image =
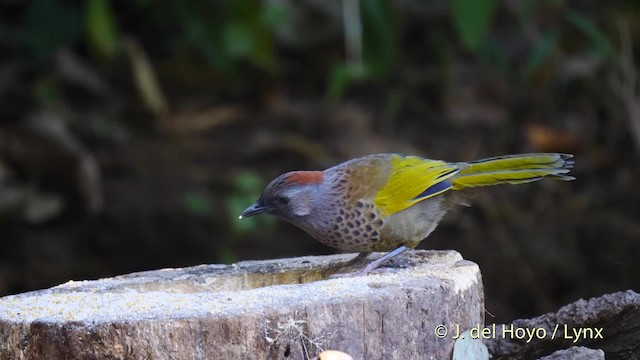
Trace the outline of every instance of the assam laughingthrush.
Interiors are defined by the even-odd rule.
[[[573,166],[572,155],[553,153],[537,153],[495,157],[471,162],[449,162],[396,154],[382,154],[365,156],[351,160],[322,171],[295,171],[286,173],[276,178],[267,186],[259,200],[244,211],[239,218],[249,217],[261,213],[269,213],[282,218],[301,228],[317,240],[329,246],[343,250],[361,252],[359,259],[374,251],[391,251],[385,255],[368,264],[360,273],[365,274],[391,258],[409,249],[414,248],[431,233],[448,210],[461,201],[456,192],[466,188],[502,184],[520,184],[535,181],[545,177],[562,180],[574,180],[572,176],[566,175]]]

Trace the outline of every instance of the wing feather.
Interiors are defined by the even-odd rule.
[[[450,189],[453,185],[447,180],[458,173],[459,169],[454,165],[443,161],[426,159],[413,156],[394,155],[391,159],[391,174],[387,182],[378,192],[374,199],[375,204],[383,216],[390,216],[415,204],[442,193]]]

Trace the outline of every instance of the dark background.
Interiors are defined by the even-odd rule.
[[[376,152],[400,152],[456,162],[510,153],[549,151],[575,153],[575,182],[542,181],[532,184],[477,189],[472,206],[452,212],[420,248],[455,249],[481,266],[486,287],[487,309],[498,322],[538,315],[575,300],[627,289],[639,290],[640,217],[640,100],[637,73],[640,8],[635,1],[360,0],[132,1],[1,0],[0,5],[0,294],[5,295],[52,286],[68,280],[92,279],[143,270],[245,260],[334,253],[294,227],[264,216],[238,222],[237,215],[257,198],[265,184],[280,173],[298,169],[322,169],[351,158]]]

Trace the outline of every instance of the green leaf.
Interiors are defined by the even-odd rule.
[[[338,100],[342,99],[345,91],[349,83],[349,79],[346,66],[343,62],[333,67],[329,75],[328,92],[328,96],[333,99]]]
[[[240,22],[235,22],[227,25],[225,29],[225,47],[232,56],[240,58],[245,57],[250,57],[252,54],[255,47],[254,35],[250,27],[246,23]]]
[[[238,63],[249,62],[264,70],[273,70],[275,62],[273,37],[272,33],[278,20],[286,14],[276,7],[270,6],[259,0],[225,1],[194,1],[172,0],[172,4],[179,24],[183,29],[184,34],[182,38],[186,38],[188,44],[204,55],[210,64],[218,70],[230,76],[238,75]]]
[[[383,77],[388,75],[395,65],[397,61],[398,48],[397,33],[397,22],[395,16],[395,12],[389,0],[361,0],[361,6],[362,28],[362,49],[363,63],[366,72],[365,76],[376,77]]]
[[[567,17],[568,21],[585,34],[589,39],[595,51],[602,57],[607,60],[616,61],[618,57],[617,53],[609,40],[600,30],[595,23],[581,14],[570,9],[567,13]]]
[[[247,60],[260,67],[266,70],[272,69],[274,64],[273,41],[271,32],[274,28],[265,21],[265,12],[267,8],[261,1],[255,0],[246,0],[228,2],[224,10],[228,14],[223,25],[225,29],[225,48],[232,56],[238,60]]]
[[[87,30],[87,39],[88,43],[99,55],[108,60],[114,59],[119,46],[119,35],[117,22],[109,0],[86,0],[85,19]]]
[[[497,9],[497,4],[496,0],[452,0],[451,11],[454,25],[464,45],[470,50],[475,51],[482,42],[487,36],[489,28]]]
[[[524,68],[525,76],[530,79],[550,58],[557,46],[559,38],[559,33],[556,31],[552,31],[545,34],[535,45]]]
[[[244,194],[255,197],[257,198],[261,193],[264,184],[259,176],[255,173],[251,171],[246,171],[241,173],[236,177],[235,182],[237,189]]]
[[[369,75],[364,67],[359,64],[352,65],[343,63],[341,63],[334,66],[329,75],[328,95],[331,99],[338,100],[342,99],[349,85],[354,81],[362,80]]]
[[[238,218],[239,214],[258,199],[262,192],[264,186],[263,182],[255,172],[249,171],[245,171],[238,174],[234,180],[234,191],[227,200],[226,204],[228,217],[232,227],[235,232],[241,234],[254,232],[262,228],[268,228],[274,225],[274,218],[270,216],[258,216],[240,219]]]
[[[131,67],[135,83],[142,100],[149,110],[151,110],[156,116],[161,117],[168,113],[169,109],[169,105],[163,92],[155,70],[152,64],[141,45],[134,40],[129,40],[127,43],[127,50],[131,64]]]
[[[328,96],[335,100],[341,99],[350,84],[354,81],[375,78],[383,78],[389,75],[397,63],[398,57],[397,21],[391,0],[361,0],[359,5],[362,28],[362,59],[352,59],[362,61],[355,61],[348,63],[341,63],[334,66],[329,75],[328,82]]]
[[[190,214],[201,217],[205,217],[209,216],[213,213],[212,208],[207,198],[203,195],[198,193],[192,192],[188,192],[182,195],[182,205]]]
[[[218,257],[223,264],[232,264],[238,261],[238,258],[235,252],[229,247],[223,247],[219,249],[218,249],[217,253]]]
[[[212,11],[203,11],[195,7],[196,3],[180,0],[174,0],[172,3],[178,22],[183,27],[183,39],[201,53],[213,67],[224,72],[233,72],[233,62],[230,55],[225,50],[222,29],[222,17],[219,13]]]
[[[227,205],[228,217],[234,231],[235,232],[240,234],[251,233],[259,229],[260,225],[260,219],[266,217],[251,217],[240,219],[238,218],[239,214],[255,201],[258,198],[250,199],[248,197],[236,196],[231,196],[227,201]]]
[[[270,29],[276,29],[281,26],[285,23],[291,21],[291,15],[288,8],[282,4],[283,5],[275,4],[266,4],[262,11],[261,16],[261,21]]]

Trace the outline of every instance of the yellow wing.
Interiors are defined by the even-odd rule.
[[[413,156],[392,155],[391,160],[391,174],[387,182],[378,192],[374,199],[375,204],[383,216],[390,216],[419,202],[449,190],[453,185],[446,180],[457,174],[459,170],[456,166],[439,160],[431,160]]]

